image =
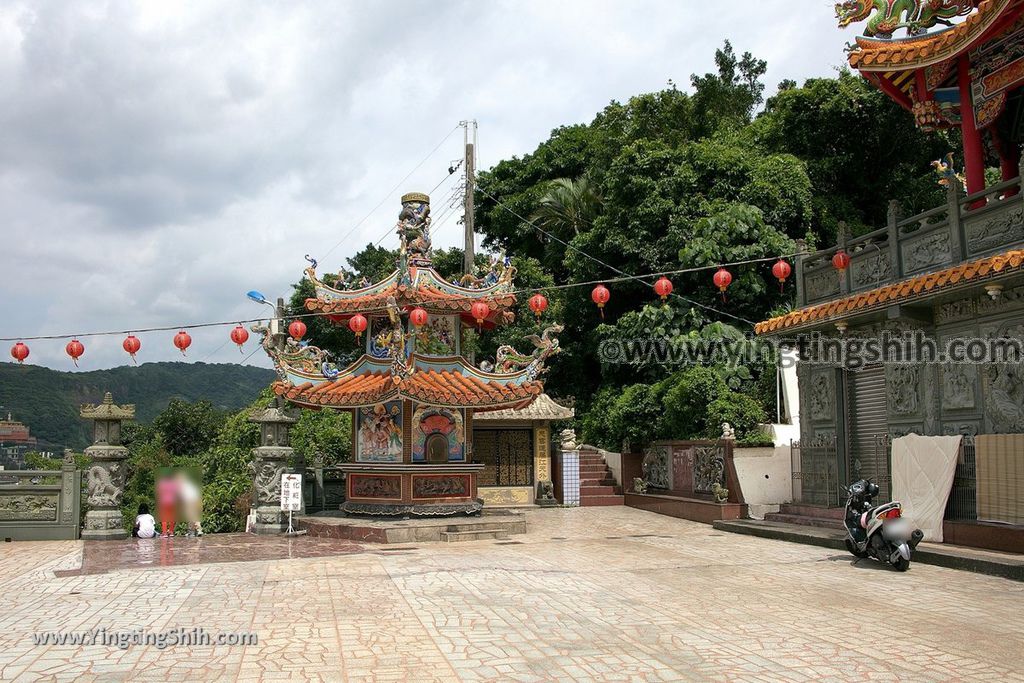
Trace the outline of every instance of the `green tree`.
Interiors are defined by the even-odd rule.
[[[165,449],[171,456],[194,456],[207,450],[213,445],[227,415],[222,411],[216,410],[208,400],[189,403],[179,399],[172,399],[167,408],[154,420],[153,425]]]
[[[563,239],[569,239],[590,227],[601,211],[602,200],[589,178],[585,176],[575,179],[561,178],[551,181],[546,192],[540,199],[537,207],[530,217],[531,221],[540,228]]]

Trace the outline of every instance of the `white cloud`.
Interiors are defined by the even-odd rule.
[[[608,101],[663,87],[669,78],[686,87],[691,73],[712,70],[714,51],[724,39],[769,61],[768,88],[782,79],[829,75],[843,61],[842,44],[851,37],[837,29],[827,5],[800,14],[780,0],[750,3],[563,1],[497,2],[287,3],[234,0],[221,2],[129,3],[13,2],[0,7],[0,175],[2,337],[125,329],[251,317],[259,310],[242,295],[251,288],[283,296],[302,273],[304,252],[323,257],[462,118],[480,121],[480,167],[532,151],[556,126],[590,120]],[[323,262],[329,268],[391,230],[402,191],[433,188],[461,152],[458,132]],[[240,358],[225,329],[195,330],[191,359],[228,362]],[[87,340],[82,368],[108,367],[126,362],[119,338]],[[180,359],[168,333],[142,335],[144,360]],[[66,370],[70,365],[60,341],[32,343],[32,361]],[[457,244],[460,233],[454,217],[444,223],[435,240],[442,245]]]

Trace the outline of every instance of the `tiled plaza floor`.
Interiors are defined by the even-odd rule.
[[[344,549],[340,555],[262,559],[256,546],[223,562],[163,566],[55,576],[81,566],[82,545],[73,541],[0,544],[0,680],[193,681],[549,680],[726,681],[1024,681],[1024,583],[918,564],[904,575],[825,549],[718,532],[711,527],[625,508],[579,508],[531,511],[529,533],[501,541]],[[146,629],[151,633],[197,627],[208,633],[256,632],[258,645],[183,647],[35,646],[33,632]],[[293,539],[293,550],[312,538]]]

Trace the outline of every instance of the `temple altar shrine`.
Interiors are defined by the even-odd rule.
[[[841,27],[864,21],[863,33],[849,45],[848,64],[912,114],[918,126],[925,130],[960,128],[963,140],[963,178],[968,195],[985,190],[985,169],[988,165],[1000,167],[1003,182],[1019,176],[1020,145],[1024,140],[1022,85],[1024,81],[1024,0],[885,0],[847,0],[834,6]],[[956,171],[960,170],[960,160],[956,160]]]
[[[486,463],[474,461],[474,420],[490,411],[525,408],[542,394],[546,361],[559,350],[556,334],[563,328],[554,324],[531,338],[536,349],[525,355],[506,345],[499,349],[495,363],[482,362],[478,368],[462,353],[465,330],[483,331],[513,321],[515,268],[499,258],[482,278],[469,274],[454,284],[433,269],[431,260],[429,196],[412,192],[402,197],[402,209],[397,226],[400,248],[395,271],[379,282],[348,288],[343,281],[329,285],[318,275],[316,261],[304,272],[314,285],[315,295],[304,302],[307,310],[360,333],[365,329],[363,355],[344,368],[335,366],[331,352],[291,338],[261,327],[264,348],[273,360],[279,377],[272,391],[292,404],[307,408],[345,410],[353,413],[352,458],[340,467],[346,474],[346,499],[341,509],[350,514],[384,516],[447,516],[479,513],[483,505],[478,488]],[[547,472],[538,474],[538,482],[551,479]]]

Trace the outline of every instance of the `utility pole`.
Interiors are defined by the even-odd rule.
[[[475,247],[474,223],[475,219],[474,206],[475,172],[475,152],[477,132],[477,122],[473,120],[467,120],[459,123],[464,129],[465,159],[465,167],[464,222],[465,235],[464,254],[464,270],[466,274],[472,274],[474,270],[475,255],[474,251]]]

